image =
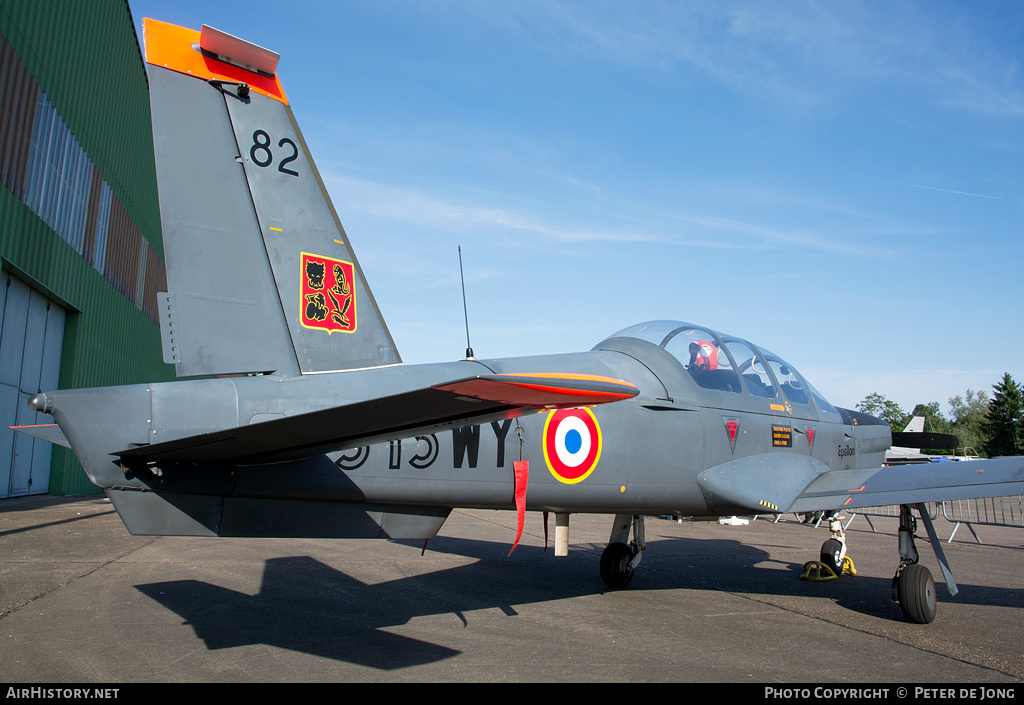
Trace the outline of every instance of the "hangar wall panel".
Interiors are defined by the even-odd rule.
[[[49,486],[52,446],[47,442],[22,434],[16,434],[8,427],[14,425],[31,425],[52,423],[50,416],[32,411],[27,405],[28,400],[42,388],[53,389],[58,383],[65,316],[64,310],[55,302],[5,272],[0,275],[0,468],[9,467],[7,474],[0,474],[0,497],[47,493]]]
[[[70,388],[169,380],[174,378],[173,368],[162,361],[156,315],[156,292],[166,290],[146,74],[128,3],[123,0],[0,0],[0,207],[0,258],[5,282],[8,276],[66,312],[57,387]],[[78,494],[95,491],[70,451],[53,447],[49,484],[50,494]],[[0,481],[12,474],[0,448]]]

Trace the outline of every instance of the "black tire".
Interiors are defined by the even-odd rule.
[[[615,589],[627,587],[633,576],[633,571],[628,568],[628,564],[634,556],[634,550],[625,543],[611,543],[603,551],[600,562],[600,574],[602,579],[608,587]]]
[[[827,566],[834,572],[836,576],[841,576],[843,569],[843,543],[836,539],[830,539],[822,544],[820,555],[820,561]]]
[[[898,600],[904,615],[908,621],[920,624],[929,624],[935,619],[937,608],[935,583],[930,572],[925,566],[918,564],[912,564],[905,567],[898,576],[897,585]]]

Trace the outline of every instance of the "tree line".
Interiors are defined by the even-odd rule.
[[[983,457],[992,457],[1024,454],[1024,386],[1017,383],[1009,373],[1004,373],[1002,380],[994,385],[991,396],[985,391],[966,390],[966,394],[947,399],[952,411],[949,419],[944,416],[937,401],[917,405],[909,413],[877,392],[869,395],[856,405],[856,409],[886,421],[894,431],[902,431],[914,415],[925,415],[925,432],[951,434],[958,437],[960,449],[973,449]],[[925,453],[942,454],[950,451],[922,449]]]

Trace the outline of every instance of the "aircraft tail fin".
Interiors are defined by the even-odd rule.
[[[910,420],[904,430],[904,432],[924,433],[925,415],[915,415]]]
[[[938,450],[953,450],[959,446],[959,439],[954,435],[924,431],[925,416],[919,415],[913,417],[902,432],[892,431],[892,446],[887,453],[887,457],[917,456],[922,454],[922,448]]]
[[[165,361],[175,365],[177,376],[268,373],[288,376],[401,363],[401,359],[294,118],[276,72],[278,54],[205,26],[200,32],[146,19],[144,27],[168,292],[160,295],[161,331]]]

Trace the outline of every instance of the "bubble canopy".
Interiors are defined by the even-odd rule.
[[[671,354],[683,367],[700,387],[704,388],[789,402],[794,405],[816,405],[821,413],[838,414],[836,409],[788,363],[769,351],[755,346],[744,339],[719,333],[708,328],[673,320],[660,320],[637,324],[620,331],[612,336],[639,339],[662,348]]]

